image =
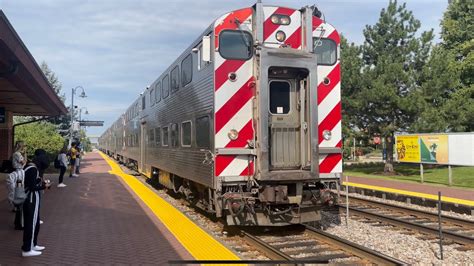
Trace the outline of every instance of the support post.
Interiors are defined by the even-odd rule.
[[[448,182],[449,186],[452,186],[452,169],[451,165],[448,165]]]
[[[349,211],[349,200],[348,196],[349,192],[348,185],[348,177],[346,174],[346,218],[345,216],[346,223],[346,227],[348,227]]]
[[[438,195],[438,216],[439,234],[439,239],[440,255],[440,259],[443,260],[443,249],[442,240],[443,238],[442,233],[441,216],[441,193],[439,190]]]
[[[423,165],[424,164],[420,163],[420,173],[421,183],[424,183],[424,174]]]

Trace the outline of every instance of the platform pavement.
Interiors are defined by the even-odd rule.
[[[371,186],[366,188],[371,189],[372,186],[376,190],[380,190],[390,192],[399,192],[403,194],[425,198],[428,198],[437,200],[439,190],[442,195],[442,200],[447,202],[461,204],[469,206],[474,206],[474,189],[453,188],[453,187],[438,186],[427,184],[420,184],[409,182],[382,179],[361,177],[349,176],[347,181],[345,176],[342,181],[344,182],[348,181],[350,186],[358,187]],[[393,191],[387,191],[392,189]]]
[[[193,258],[164,226],[144,206],[135,199],[119,178],[108,173],[110,167],[98,153],[89,153],[81,165],[81,175],[77,178],[71,178],[65,177],[66,188],[58,188],[54,187],[44,192],[41,210],[41,218],[44,222],[39,233],[39,244],[47,247],[41,256],[26,258],[21,257],[22,231],[14,231],[13,226],[14,215],[7,204],[3,178],[0,193],[0,265],[37,264],[146,264],[161,265],[166,264],[170,260],[189,260]],[[57,176],[50,176],[51,180],[57,185]]]

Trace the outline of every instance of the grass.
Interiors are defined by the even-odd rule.
[[[420,168],[419,164],[393,164],[397,175],[389,176],[383,174],[384,164],[382,163],[368,163],[366,164],[355,164],[344,167],[344,175],[364,177],[375,178],[383,178],[381,179],[421,183],[420,172]],[[474,188],[474,167],[456,166],[452,166],[452,175],[453,187]],[[424,165],[424,182],[428,184],[442,185],[447,186],[448,184],[448,166]]]

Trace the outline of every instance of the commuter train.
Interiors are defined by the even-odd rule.
[[[232,11],[218,18],[150,85],[99,139],[99,146],[102,151],[125,164],[135,166],[138,171],[189,200],[192,204],[226,220],[229,225],[258,226],[277,226],[321,220],[321,211],[335,203],[336,197],[328,188],[338,186],[342,173],[341,132],[340,51],[340,37],[334,27],[321,18],[321,12],[315,7],[292,8],[268,6],[258,3],[251,7]]]

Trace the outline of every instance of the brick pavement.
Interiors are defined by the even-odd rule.
[[[373,178],[369,178],[349,176],[349,182],[369,185],[390,188],[409,191],[430,194],[437,195],[440,190],[442,195],[446,197],[450,197],[454,198],[474,201],[474,190],[470,189],[455,188],[449,187],[439,186],[424,184],[420,184],[408,182],[396,181],[381,179]],[[342,181],[346,181],[345,176]]]
[[[116,176],[108,174],[109,166],[97,153],[89,153],[85,158],[81,166],[82,173],[79,178],[71,178],[65,177],[66,188],[58,188],[54,186],[45,192],[42,202],[41,218],[44,222],[39,233],[39,244],[47,247],[41,256],[26,258],[21,258],[22,231],[13,231],[13,222],[14,214],[10,212],[7,202],[5,189],[0,189],[0,265],[9,264],[151,264],[159,265],[166,264],[168,260],[192,259],[188,252],[184,249],[158,219],[142,204],[135,199]],[[50,179],[57,184],[57,175]]]

